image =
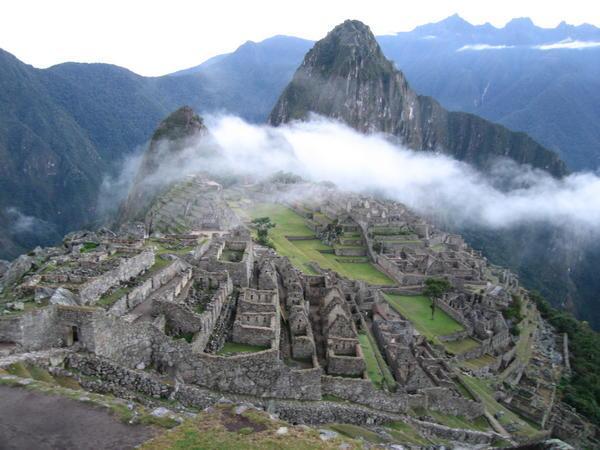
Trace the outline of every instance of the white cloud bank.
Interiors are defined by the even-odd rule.
[[[267,176],[280,170],[293,172],[313,181],[332,181],[342,189],[379,193],[406,204],[419,213],[444,217],[459,223],[495,228],[509,227],[529,223],[546,223],[577,232],[600,234],[600,177],[591,173],[577,173],[558,180],[541,171],[522,167],[508,161],[498,163],[491,174],[484,175],[470,166],[443,155],[413,151],[394,145],[380,135],[363,135],[344,125],[320,118],[307,122],[299,122],[277,128],[248,124],[237,117],[208,118],[207,122],[215,141],[222,149],[219,167],[229,173],[250,174]],[[190,154],[200,154],[195,150],[187,155],[184,167],[190,171],[210,168],[211,164],[201,158],[197,161]]]
[[[585,41],[566,39],[558,42],[531,46],[498,45],[482,44],[471,44],[465,45],[457,49],[456,52],[473,51],[499,50],[516,48],[540,50],[546,51],[555,50],[580,50],[596,48],[600,47],[600,42],[596,41]]]
[[[596,41],[583,41],[568,39],[554,43],[547,44],[535,46],[533,48],[541,50],[551,50],[570,49],[574,49],[579,50],[600,47],[600,42]]]
[[[511,45],[501,45],[479,44],[468,44],[470,45],[465,45],[456,50],[457,52],[470,51],[496,50],[508,49],[509,48],[515,48]]]

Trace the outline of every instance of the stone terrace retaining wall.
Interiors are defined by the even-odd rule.
[[[169,292],[165,292],[164,296],[171,300],[178,295],[181,290],[188,283],[191,278],[192,270],[188,264],[181,260],[176,260],[171,264],[158,272],[150,278],[135,287],[129,292],[119,299],[109,310],[110,313],[119,316],[125,315],[126,313],[145,301],[151,296],[151,294],[174,279],[176,276],[181,275],[181,280]]]
[[[427,401],[423,407],[436,411],[457,416],[461,416],[471,420],[484,415],[484,404],[462,397],[457,396],[446,388],[434,387],[436,388],[428,388],[421,391],[425,396]]]
[[[323,395],[332,395],[342,399],[350,401],[371,407],[377,410],[393,413],[405,413],[408,409],[408,396],[405,394],[396,394],[376,389],[370,380],[345,378],[341,377],[321,376],[321,387]]]
[[[148,397],[175,400],[186,406],[202,409],[218,402],[225,398],[235,402],[248,402],[266,409],[277,414],[284,420],[294,423],[302,423],[314,425],[329,423],[348,423],[358,425],[378,425],[399,420],[409,421],[424,435],[473,444],[490,444],[497,434],[451,428],[357,405],[326,401],[299,401],[263,398],[224,394],[185,384],[172,385],[161,380],[151,374],[122,367],[108,360],[90,354],[70,353],[65,358],[68,368],[87,376],[97,378],[92,380],[81,379],[83,386],[91,390],[123,395],[129,392],[142,394]]]
[[[174,349],[172,340],[161,344],[154,350],[157,357],[157,365],[164,367],[171,367],[180,375],[184,382],[223,392],[264,397],[316,400],[321,399],[320,372],[319,368],[300,370],[294,370],[285,365],[279,358],[278,349],[272,349],[259,352],[226,357],[207,354],[191,354],[190,344],[177,342],[178,347]]]
[[[117,268],[108,271],[100,276],[88,281],[81,286],[79,293],[80,303],[83,305],[93,304],[105,293],[113,287],[123,282],[134,278],[144,271],[154,265],[155,259],[154,252],[150,251],[142,251],[144,252],[130,258],[123,259]]]

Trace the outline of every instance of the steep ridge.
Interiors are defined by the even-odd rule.
[[[184,106],[171,114],[158,126],[144,155],[129,194],[119,213],[119,222],[142,219],[155,198],[169,183],[169,176],[160,172],[161,164],[168,160],[176,160],[188,146],[192,139],[201,138],[207,135],[208,131],[200,117],[188,106]]]
[[[269,122],[276,126],[289,121],[306,118],[310,112],[341,120],[362,132],[382,132],[398,137],[402,143],[413,149],[443,152],[484,169],[497,157],[508,157],[518,162],[546,170],[557,177],[568,173],[565,164],[552,152],[544,148],[524,133],[515,133],[500,125],[494,124],[471,114],[447,111],[434,99],[416,94],[410,87],[405,77],[383,54],[374,36],[368,27],[361,22],[348,20],[335,28],[309,51],[294,77],[279,99],[269,118]]]

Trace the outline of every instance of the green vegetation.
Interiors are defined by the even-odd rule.
[[[345,443],[348,450],[363,448],[360,443],[349,438],[336,437],[326,441],[321,440],[318,431],[307,427],[293,426],[285,422],[269,418],[266,413],[253,410],[247,410],[240,414],[235,414],[235,408],[227,405],[219,405],[210,411],[201,412],[198,416],[185,422],[181,425],[147,442],[141,446],[141,450],[202,450],[206,449],[231,450],[243,449],[254,450],[308,450],[317,449],[332,450],[340,448]],[[277,434],[277,430],[285,426],[288,431],[284,434]]]
[[[257,242],[262,245],[270,247],[274,247],[268,236],[269,229],[276,227],[276,224],[272,223],[269,217],[260,217],[253,220],[252,221],[257,233]]]
[[[460,366],[466,369],[475,370],[482,368],[491,364],[495,361],[495,358],[488,354],[485,354],[481,356],[482,357],[461,361]]]
[[[322,251],[331,251],[332,247],[326,245],[316,238],[313,231],[308,228],[303,218],[292,210],[282,205],[272,204],[260,204],[250,212],[252,218],[268,217],[277,226],[269,232],[270,238],[279,254],[288,257],[295,266],[306,273],[311,274],[316,274],[310,263],[316,263],[323,268],[333,270],[346,277],[380,285],[394,285],[393,281],[369,262],[344,262],[342,257],[337,257],[332,253],[322,253]],[[313,238],[308,240],[288,240],[287,236]]]
[[[442,344],[449,353],[456,354],[461,354],[471,350],[479,346],[479,343],[473,339],[469,337],[454,341],[442,342]]]
[[[262,351],[269,348],[265,346],[259,346],[229,342],[226,342],[218,353],[218,354],[223,356],[242,353],[250,353]]]
[[[376,433],[364,427],[343,423],[345,424],[331,424],[326,427],[330,429],[350,438],[359,440],[362,439],[371,443],[377,444],[386,442],[383,438]]]
[[[99,245],[98,243],[92,242],[85,242],[82,246],[80,250],[81,253],[87,253],[92,251],[98,247]]]
[[[425,446],[433,442],[421,436],[412,426],[407,423],[403,422],[393,422],[386,425],[386,430],[393,438],[398,440],[399,442]]]
[[[470,420],[464,417],[447,414],[431,410],[419,409],[414,411],[415,415],[420,416],[430,416],[438,423],[453,428],[457,428],[474,430],[479,431],[489,431],[491,427],[484,415],[473,420]]]
[[[504,318],[512,323],[510,331],[512,335],[518,336],[520,333],[520,329],[517,325],[523,320],[522,307],[522,301],[520,296],[512,294],[512,300],[508,308],[502,312]]]
[[[465,330],[462,326],[443,311],[439,311],[435,316],[433,320],[431,318],[430,301],[427,297],[420,295],[411,296],[391,294],[384,294],[391,306],[410,321],[420,333],[432,339],[438,336],[448,335]]]
[[[241,262],[243,258],[243,252],[241,251],[236,250],[224,249],[221,254],[221,255],[219,259],[223,261],[230,262]]]
[[[438,310],[433,319],[431,317],[431,305],[430,301],[427,297],[420,295],[409,296],[392,294],[384,294],[386,299],[394,309],[411,322],[418,331],[434,343],[443,345],[450,353],[456,354],[463,353],[476,347],[479,345],[476,341],[470,338],[463,339],[451,342],[442,342],[437,337],[451,334],[465,330],[462,326],[442,310]]]
[[[450,283],[447,279],[435,278],[429,278],[425,280],[425,287],[422,294],[430,298],[431,319],[434,320],[434,316],[438,299],[445,293],[449,291],[452,287]]]
[[[462,374],[459,377],[461,382],[471,390],[483,403],[487,412],[493,415],[501,411],[503,415],[497,420],[504,426],[511,423],[515,424],[520,430],[515,433],[517,436],[530,437],[537,435],[539,431],[529,423],[513,412],[501,405],[494,397],[494,391],[487,380],[477,378]]]
[[[600,334],[591,329],[587,322],[579,321],[569,313],[557,310],[551,306],[540,294],[532,292],[529,296],[535,303],[543,318],[547,320],[556,328],[559,333],[567,333],[569,340],[570,360],[572,375],[561,380],[560,388],[563,400],[574,407],[596,425],[600,425]]]
[[[119,287],[113,290],[108,294],[103,296],[98,300],[97,305],[103,307],[107,308],[111,307],[114,303],[126,294],[131,289],[123,286],[124,287]]]
[[[385,361],[371,335],[364,332],[358,334],[359,341],[363,352],[367,373],[370,379],[374,385],[381,389],[385,383],[388,387],[393,389],[395,386],[395,381]]]

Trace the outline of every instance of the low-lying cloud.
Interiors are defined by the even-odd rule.
[[[483,174],[470,166],[442,154],[412,151],[392,143],[385,136],[361,134],[342,124],[317,117],[307,122],[299,122],[275,128],[264,125],[253,125],[233,116],[207,117],[206,122],[212,135],[209,141],[204,138],[174,158],[164,158],[158,174],[152,178],[166,183],[196,172],[210,172],[221,175],[267,177],[279,171],[293,172],[312,182],[331,181],[344,190],[380,194],[405,204],[420,214],[439,217],[460,225],[497,229],[529,224],[545,223],[585,235],[600,235],[600,177],[592,173],[577,173],[558,180],[539,170],[521,166],[506,160],[497,162],[490,173]],[[214,150],[215,145],[220,148],[219,156],[202,150],[205,145]]]
[[[515,48],[511,45],[501,45],[479,44],[469,44],[461,47],[456,52],[468,51],[472,51],[495,50],[500,50],[510,48]]]
[[[535,45],[509,45],[499,44],[495,45],[482,43],[470,44],[465,45],[457,49],[456,52],[475,51],[499,50],[510,49],[527,49],[547,51],[556,50],[578,50],[591,49],[600,47],[600,41],[585,41],[569,39],[566,39],[558,42]]]
[[[600,47],[600,42],[596,41],[584,41],[568,39],[554,43],[547,44],[535,46],[533,47],[540,50],[549,50],[572,49],[578,49],[578,50],[591,48],[595,48]]]

